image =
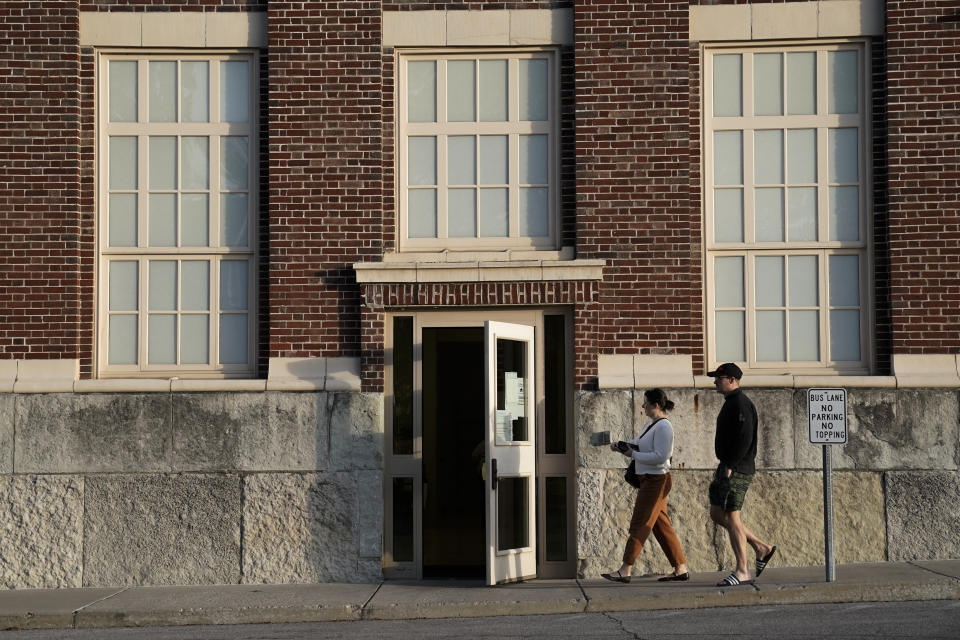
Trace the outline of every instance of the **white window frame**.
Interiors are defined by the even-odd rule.
[[[513,249],[554,250],[558,248],[560,223],[559,196],[560,137],[559,132],[560,103],[559,70],[560,57],[556,47],[519,47],[507,49],[441,50],[398,49],[396,78],[397,130],[396,147],[397,245],[399,251],[428,252],[450,250],[498,250]],[[453,135],[506,135],[509,139],[509,228],[507,237],[447,237],[447,163],[445,138]],[[505,122],[446,122],[446,74],[442,71],[449,60],[508,59],[509,120]],[[408,238],[407,139],[412,136],[437,136],[437,238]],[[548,136],[548,235],[540,237],[521,236],[519,230],[519,135],[540,134]],[[544,121],[520,121],[517,95],[519,87],[518,61],[523,58],[545,58],[549,61],[548,82],[548,119]],[[437,122],[408,122],[407,85],[407,62],[420,60],[437,60]]]
[[[869,374],[874,368],[873,336],[874,316],[873,291],[872,140],[870,86],[870,43],[859,39],[837,39],[811,42],[728,43],[705,45],[702,50],[703,88],[702,99],[703,233],[705,250],[705,319],[708,367],[712,369],[725,360],[717,357],[715,286],[714,260],[719,257],[744,256],[744,292],[745,360],[738,362],[746,372],[755,374],[838,375]],[[759,242],[755,241],[753,144],[750,133],[766,129],[815,129],[817,148],[817,240],[807,241]],[[791,255],[818,255],[819,361],[783,361],[761,361],[757,360],[756,274],[751,264],[756,256],[784,256],[785,260]],[[815,115],[785,115],[771,116],[753,116],[753,73],[751,53],[783,53],[816,51],[817,90]],[[829,208],[828,129],[855,126],[859,132],[858,148],[859,194],[859,239],[855,241],[829,241]],[[714,131],[739,130],[743,132],[743,242],[721,242],[714,241]],[[851,254],[859,256],[860,326],[860,361],[834,361],[830,359],[829,256]],[[859,51],[858,85],[859,114],[828,114],[827,51],[854,49]],[[742,115],[721,117],[713,115],[713,54],[742,54]],[[789,282],[784,282],[785,303],[789,302]],[[790,335],[787,328],[784,337],[789,352]]]
[[[142,377],[241,378],[250,377],[256,373],[257,300],[259,191],[259,54],[254,51],[236,49],[210,50],[118,50],[100,50],[97,55],[97,339],[95,359],[98,378]],[[150,193],[148,139],[152,136],[208,136],[209,183],[204,191],[208,196],[208,246],[150,247],[149,240],[148,197]],[[151,60],[208,62],[208,122],[149,122],[149,64]],[[137,137],[137,188],[129,191],[137,193],[137,247],[111,247],[109,243],[109,140],[111,136]],[[220,139],[229,136],[246,136],[248,141],[247,210],[247,247],[220,246],[220,199],[222,189],[220,182]],[[175,348],[177,364],[148,364],[149,329],[149,264],[151,260],[177,261],[176,309],[168,312],[177,316]],[[137,262],[137,309],[130,313],[137,316],[137,364],[109,364],[109,306],[110,265],[116,262]],[[180,302],[181,263],[190,260],[205,261],[209,264],[208,309],[197,313],[208,315],[208,362],[204,364],[181,364],[180,318],[191,313],[182,309]],[[220,266],[228,260],[247,260],[247,314],[246,364],[220,364],[220,316],[231,312],[220,308]],[[137,61],[137,122],[109,122],[109,63],[115,60]],[[249,64],[247,122],[222,122],[220,105],[220,61],[245,60]],[[197,190],[187,189],[178,181],[177,188],[169,191],[178,194]],[[179,246],[181,228],[179,221],[180,206],[178,198],[176,227]],[[177,164],[180,175],[180,148],[178,142]],[[181,109],[178,82],[177,113]]]

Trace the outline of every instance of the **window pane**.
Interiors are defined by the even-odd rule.
[[[527,237],[540,237],[547,236],[549,232],[548,207],[548,188],[520,188],[520,195],[519,210],[520,235]]]
[[[236,310],[245,312],[248,308],[248,260],[225,260],[220,263],[220,309],[229,311]]]
[[[789,256],[789,303],[791,307],[806,306],[818,306],[818,290],[819,284],[817,256],[810,255],[808,256]]]
[[[715,305],[720,308],[744,307],[743,270],[743,257],[739,256],[732,257],[719,257],[714,260],[715,292]]]
[[[479,193],[479,229],[481,237],[507,237],[509,229],[508,210],[508,189],[481,189]]]
[[[519,140],[519,180],[521,184],[544,185],[548,183],[548,137],[544,135],[520,135]]]
[[[247,122],[249,118],[249,80],[248,61],[222,61],[220,66],[221,72],[221,93],[220,97],[221,111],[221,122]]]
[[[169,190],[177,188],[177,153],[176,148],[177,138],[172,136],[150,136],[149,141],[149,181],[150,189],[158,189]]]
[[[507,60],[479,60],[479,92],[480,102],[479,109],[480,121],[507,121],[508,114]]]
[[[138,263],[134,261],[111,261],[109,265],[109,311],[138,311]]]
[[[411,455],[413,451],[413,316],[395,316],[393,321],[393,455]]]
[[[149,61],[149,120],[153,122],[176,122],[177,93],[176,66],[176,61]]]
[[[138,338],[137,325],[138,316],[134,315],[122,315],[110,314],[109,319],[109,329],[108,364],[113,365],[137,365],[137,342]]]
[[[763,307],[784,306],[784,256],[762,256],[755,259],[755,274],[756,306]]]
[[[448,194],[448,237],[476,237],[476,189],[449,189]]]
[[[426,136],[424,137],[408,137],[408,185],[437,185],[437,160],[436,137]]]
[[[519,95],[520,111],[519,116],[520,120],[533,121],[542,121],[548,119],[548,61],[544,59],[520,59],[519,64]]]
[[[108,206],[109,232],[108,242],[110,247],[137,247],[137,194],[110,194]]]
[[[811,115],[815,113],[816,105],[816,52],[797,52],[787,54],[787,102],[789,115]]]
[[[186,122],[209,122],[209,76],[208,61],[181,61],[181,121]]]
[[[137,96],[138,92],[137,61],[122,61],[114,60],[109,62],[109,121],[114,122],[137,122]]]
[[[859,239],[859,203],[858,199],[859,189],[854,186],[845,186],[843,187],[833,187],[829,188],[830,200],[829,218],[830,228],[830,240],[843,241],[849,240],[854,241]]]
[[[476,101],[475,60],[452,60],[447,62],[447,99],[448,121],[453,122],[472,122],[476,120]]]
[[[742,85],[741,54],[735,54],[713,55],[713,116],[742,116]]]
[[[743,242],[743,189],[714,189],[714,236],[716,242]]]
[[[149,247],[171,247],[176,246],[176,194],[150,194],[149,199]]]
[[[248,156],[249,152],[248,138],[244,136],[229,136],[221,138],[221,188],[227,190],[248,190],[249,178],[248,174],[249,170]]]
[[[408,238],[437,238],[437,206],[435,189],[417,189],[408,191],[408,210],[407,214],[408,228]]]
[[[791,310],[789,314],[790,322],[790,361],[816,361],[820,360],[819,351],[819,327],[818,310]]]
[[[208,211],[209,203],[208,194],[182,194],[181,199],[181,246],[188,247],[201,247],[209,245],[209,215]]]
[[[760,184],[782,184],[784,175],[783,166],[783,132],[779,130],[762,130],[755,132],[755,147],[754,151],[755,157],[755,183]]]
[[[848,51],[834,51],[828,52],[828,107],[829,113],[857,113],[859,88],[858,77],[858,51],[846,50]]]
[[[721,361],[745,361],[745,342],[744,313],[740,311],[719,311],[715,313],[716,323],[716,360]]]
[[[567,479],[563,477],[548,477],[544,479],[545,495],[545,556],[547,561],[566,561],[567,554]]]
[[[449,136],[448,141],[448,185],[476,185],[476,138],[472,136]],[[432,182],[425,182],[421,184],[435,184]]]
[[[530,546],[528,517],[529,477],[509,477],[499,479],[495,497],[497,505],[497,550],[517,549]]]
[[[564,454],[567,450],[567,382],[567,348],[565,332],[565,317],[561,315],[544,315],[544,383],[545,389],[544,408],[545,436],[544,449],[546,454]]]
[[[786,361],[785,320],[785,313],[781,311],[758,311],[756,315],[757,323],[757,338],[757,361]]]
[[[122,137],[112,136],[109,140],[109,189],[136,189],[138,185],[137,178],[137,137]]]
[[[407,105],[409,122],[436,122],[436,63],[432,61],[408,61],[407,66]]]
[[[209,185],[209,139],[204,136],[186,136],[181,139],[181,153],[182,189],[207,189]]]
[[[200,315],[181,315],[180,356],[180,364],[207,364],[209,359],[209,315],[204,314]]]
[[[714,135],[714,183],[718,185],[739,185],[743,183],[743,164],[742,131],[716,131]]]
[[[787,136],[788,170],[788,183],[793,184],[815,183],[817,179],[816,174],[816,131],[812,129],[788,130]]]
[[[480,142],[479,183],[488,185],[495,184],[508,184],[508,136],[480,136]]]
[[[859,287],[859,257],[855,255],[832,255],[829,259],[829,280],[830,290],[829,301],[831,306],[859,306],[860,302]]]
[[[413,477],[397,477],[392,479],[392,549],[394,562],[412,562],[414,558],[414,521],[413,506],[414,502]]]
[[[148,363],[153,365],[168,364],[176,364],[176,314],[150,314],[148,324]]]
[[[782,56],[778,52],[769,54],[757,54],[753,55],[754,71],[754,96],[755,104],[754,115],[783,115],[783,83]]]
[[[817,214],[816,205],[817,191],[815,187],[788,188],[788,240],[793,242],[813,240],[817,240]]]
[[[764,188],[755,190],[755,236],[757,242],[782,242],[784,238],[784,194],[782,188]]]
[[[857,361],[861,360],[860,351],[860,319],[858,310],[830,310],[830,335],[831,359],[837,361]]]
[[[246,364],[248,360],[248,327],[247,314],[220,314],[220,337],[219,341],[220,359],[220,364]]]
[[[844,128],[842,129],[830,129],[828,139],[829,161],[829,182],[854,183],[858,181],[858,161],[857,128]]]
[[[177,262],[170,260],[154,260],[149,262],[149,310],[154,311],[168,311],[177,309]]]
[[[221,246],[230,247],[245,247],[249,245],[248,213],[248,194],[224,194],[221,198],[221,221],[220,240]]]
[[[210,274],[210,262],[203,260],[190,260],[181,262],[181,309],[185,311],[202,311],[209,310]]]

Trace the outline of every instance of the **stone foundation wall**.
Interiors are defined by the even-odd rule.
[[[957,389],[847,389],[848,444],[833,446],[835,551],[838,563],[912,560],[960,557],[960,433]],[[809,443],[805,389],[745,389],[758,408],[760,423],[757,475],[747,495],[742,517],[757,536],[778,546],[777,566],[804,566],[824,563],[822,447]],[[620,564],[635,494],[621,479],[627,459],[605,447],[591,444],[597,432],[610,430],[612,440],[636,437],[645,419],[641,406],[643,390],[580,392],[576,400],[578,435],[578,575],[591,578]],[[677,405],[670,417],[675,429],[673,488],[669,498],[670,517],[682,543],[691,571],[715,571],[733,567],[733,556],[726,533],[710,522],[707,490],[716,462],[713,450],[715,419],[724,398],[712,390],[670,389],[668,394]],[[662,572],[670,568],[652,535],[637,562],[636,572]]]
[[[382,514],[383,404],[381,394],[321,392],[216,393],[94,394],[0,394],[0,585],[6,588],[35,588],[161,584],[368,582],[380,579]]]

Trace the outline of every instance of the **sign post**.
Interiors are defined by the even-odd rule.
[[[845,389],[834,388],[828,389],[808,389],[808,412],[809,438],[811,443],[822,445],[823,457],[824,515],[826,582],[836,581],[833,530],[832,463],[831,458],[831,444],[845,444],[847,440],[846,397]]]

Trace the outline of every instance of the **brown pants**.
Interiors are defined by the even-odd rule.
[[[623,563],[632,566],[641,552],[643,545],[652,530],[672,567],[677,567],[685,563],[685,556],[667,513],[667,496],[673,486],[670,473],[662,474],[649,474],[638,476],[642,485],[638,489],[634,509],[629,528],[629,535],[623,555]]]

